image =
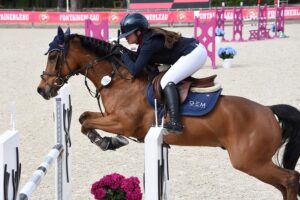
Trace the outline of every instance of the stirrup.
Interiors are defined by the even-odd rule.
[[[167,129],[167,131],[174,133],[177,135],[183,134],[182,133],[183,129],[183,125],[179,122],[171,121],[167,122],[162,126],[166,129]]]

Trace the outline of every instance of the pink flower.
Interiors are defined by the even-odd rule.
[[[141,200],[142,198],[142,194],[140,193],[127,193],[126,196],[126,200]]]
[[[142,198],[142,194],[140,189],[139,184],[140,183],[138,178],[136,177],[131,177],[124,180],[123,181],[121,186],[122,190],[126,193],[126,200],[141,200]]]
[[[97,200],[111,199],[120,200],[140,200],[142,199],[142,195],[141,190],[139,186],[140,180],[136,177],[131,177],[126,179],[125,177],[117,173],[113,173],[105,176],[100,179],[101,180],[94,182],[91,188],[91,192]]]
[[[100,187],[99,182],[95,182],[92,186],[91,191],[92,194],[94,195],[95,199],[100,200],[104,199],[106,195],[106,191],[105,189]]]

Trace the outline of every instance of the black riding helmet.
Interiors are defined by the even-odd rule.
[[[139,13],[132,13],[127,15],[121,20],[120,24],[121,30],[121,34],[119,37],[119,38],[123,38],[138,30],[144,30],[148,29],[149,25],[148,21],[145,16]]]

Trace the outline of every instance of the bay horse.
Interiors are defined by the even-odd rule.
[[[227,150],[232,164],[235,169],[242,171],[280,190],[284,200],[297,200],[299,181],[299,173],[294,170],[300,155],[300,112],[292,106],[281,104],[282,105],[265,106],[242,97],[221,95],[214,109],[208,114],[202,117],[180,116],[184,125],[183,134],[179,135],[172,134],[164,135],[164,142],[170,145],[203,146],[220,147]],[[145,137],[154,120],[154,111],[147,101],[146,97],[147,77],[146,73],[132,78],[128,70],[122,64],[118,65],[118,49],[114,44],[80,35],[64,33],[59,26],[58,33],[50,44],[46,69],[41,75],[42,79],[38,87],[38,93],[46,99],[56,96],[59,89],[69,78],[76,74],[82,74],[92,82],[101,98],[105,112],[85,112],[81,115],[79,120],[82,125],[82,133],[88,136],[91,141],[97,144],[101,137],[95,130],[97,129],[127,137],[131,137],[141,140]],[[282,160],[279,166],[272,162],[272,158],[283,144],[286,144]],[[108,74],[111,78],[111,82],[106,86],[101,83],[102,78]]]

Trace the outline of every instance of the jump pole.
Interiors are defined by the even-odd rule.
[[[28,200],[31,195],[40,183],[43,177],[44,177],[48,170],[55,160],[57,160],[62,153],[63,151],[63,145],[61,144],[56,144],[47,155],[44,160],[33,174],[30,179],[24,186],[21,190],[19,196],[19,200]]]
[[[144,180],[145,200],[169,200],[169,178],[168,153],[168,149],[163,143],[163,134],[165,133],[165,129],[158,125],[157,121],[156,100],[155,103],[155,115],[156,123],[155,127],[151,127],[148,132],[145,138],[145,169]]]

